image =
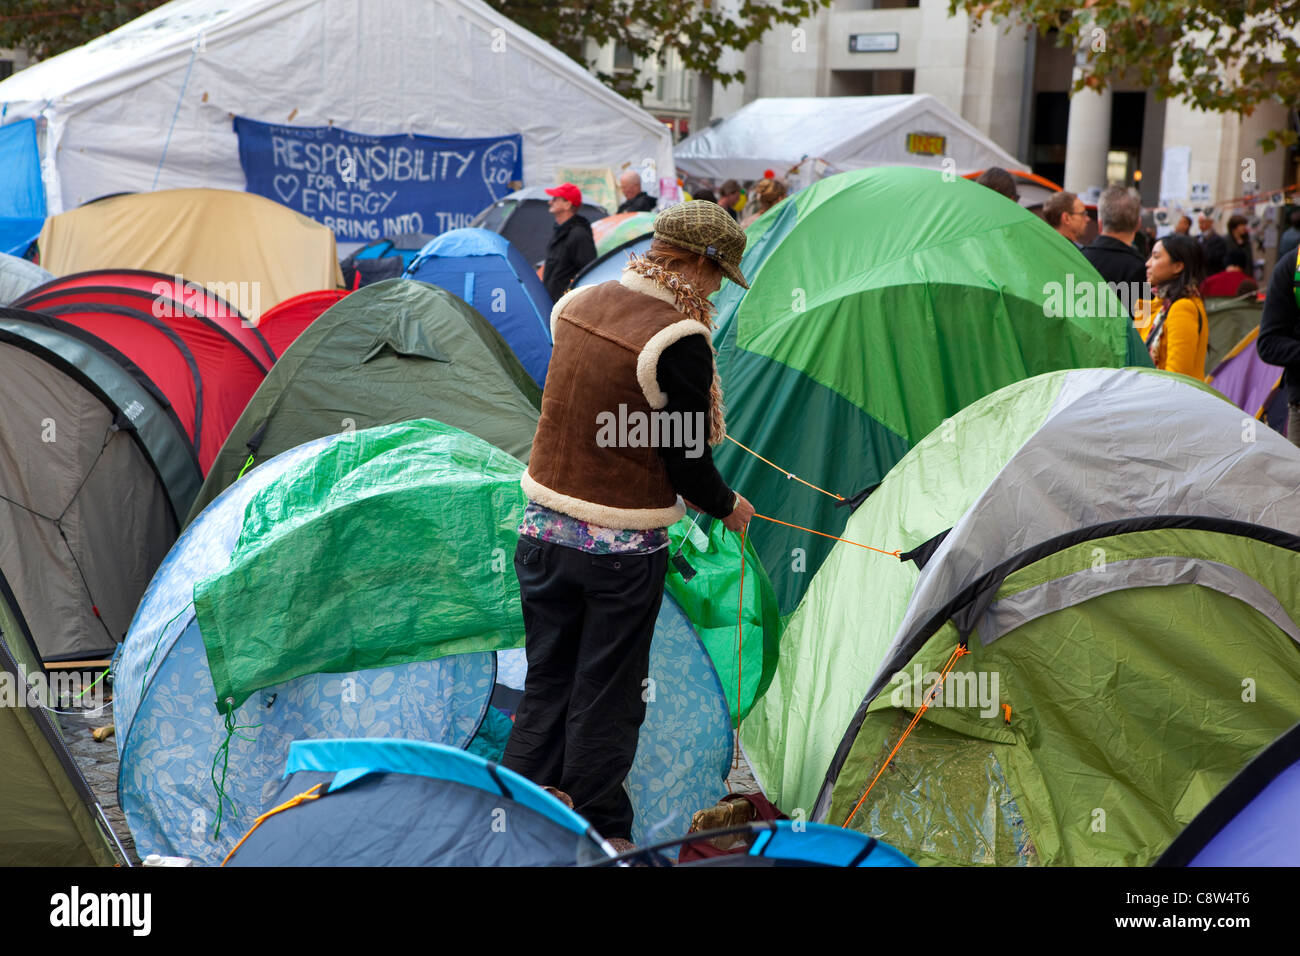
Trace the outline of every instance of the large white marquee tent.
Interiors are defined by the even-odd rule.
[[[751,102],[727,118],[682,140],[675,149],[675,161],[682,172],[705,179],[758,179],[767,168],[782,176],[804,161],[825,163],[824,174],[880,165],[905,165],[943,169],[947,159],[956,175],[996,166],[1019,169],[1025,165],[931,95],[920,94],[843,97],[760,98]]]
[[[236,115],[278,125],[333,126],[368,135],[408,134],[461,138],[522,134],[524,184],[547,185],[561,167],[619,167],[654,160],[658,177],[675,177],[670,133],[653,116],[610,91],[573,60],[476,0],[175,0],[94,41],[23,70],[0,83],[0,124],[31,118],[38,122],[43,179],[50,215],[110,193],[189,187],[246,188],[231,120]]]

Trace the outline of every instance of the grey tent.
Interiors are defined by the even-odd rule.
[[[556,224],[548,209],[549,197],[542,186],[525,187],[511,193],[480,212],[468,225],[501,234],[524,255],[525,259],[535,267],[540,266],[546,258],[546,249]],[[584,201],[576,213],[593,222],[608,215],[604,207]]]
[[[0,598],[10,616],[25,619],[40,657],[49,662],[108,657],[124,635],[139,600],[178,532],[179,524],[199,487],[201,475],[183,430],[157,393],[123,356],[108,354],[74,337],[41,325],[40,318],[18,310],[0,309],[0,403],[6,411],[0,419],[0,571],[6,583]]]
[[[539,389],[492,325],[463,300],[440,288],[410,279],[391,279],[365,287],[345,297],[315,320],[280,357],[234,426],[212,465],[187,520],[187,524],[247,469],[306,441],[332,434],[426,417],[472,433],[526,462],[541,406]]]
[[[53,279],[53,275],[39,266],[25,259],[0,252],[0,306],[7,306],[14,302],[31,290]]]
[[[44,673],[21,616],[0,598],[0,712],[0,832],[0,866],[58,866],[113,865],[120,861],[108,839],[113,831],[66,746],[55,718],[42,704],[49,704],[48,692],[41,683]]]

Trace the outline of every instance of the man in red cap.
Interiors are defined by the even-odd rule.
[[[597,257],[590,222],[578,212],[582,202],[580,189],[569,181],[555,187],[544,190],[551,198],[548,208],[556,221],[553,235],[548,243],[542,281],[554,302],[567,291],[573,279],[582,268]]]

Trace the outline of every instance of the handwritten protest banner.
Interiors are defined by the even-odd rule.
[[[509,183],[522,178],[522,136],[518,134],[484,139],[450,139],[409,134],[370,136],[332,127],[276,126],[237,116],[234,121],[247,191],[273,199],[331,228],[340,242],[367,242],[387,236],[408,233],[437,234],[467,225],[477,213],[511,191]]]
[[[558,182],[571,182],[580,189],[584,201],[602,206],[610,214],[614,213],[623,198],[618,194],[613,171],[608,167],[593,167],[561,166],[556,168],[554,179]]]

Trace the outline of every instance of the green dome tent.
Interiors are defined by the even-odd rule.
[[[316,437],[426,417],[468,431],[526,462],[538,418],[541,394],[497,331],[469,305],[449,292],[414,280],[394,279],[370,285],[344,298],[316,319],[280,357],[241,415],[216,458],[187,519],[188,523],[247,468]]]
[[[772,686],[741,729],[741,742],[765,793],[787,812],[803,807],[817,820],[865,831],[928,863],[1149,864],[1250,759],[1300,717],[1300,498],[1300,451],[1207,388],[1181,376],[1141,369],[1054,372],[1009,386],[963,410],[912,449],[849,521],[844,536],[903,550],[902,561],[839,543],[826,560],[786,629]],[[881,774],[881,768],[928,692],[938,684],[941,693]],[[968,649],[941,685],[938,677],[960,643]]]
[[[876,485],[909,448],[955,412],[999,388],[1039,373],[1066,368],[1151,364],[1124,310],[1082,255],[1039,218],[979,184],[916,168],[875,168],[832,176],[782,202],[751,226],[742,270],[752,286],[749,292],[727,282],[718,295],[718,360],[730,433],[758,453],[820,488],[852,498]],[[849,513],[832,499],[787,479],[729,442],[718,450],[719,468],[762,514],[838,535]],[[829,549],[829,540],[761,521],[754,526],[755,545],[774,583],[783,616],[791,613]]]
[[[113,866],[121,862],[109,838],[112,832],[100,806],[64,742],[57,718],[47,706],[56,705],[43,669],[21,616],[0,596],[0,765],[5,769],[0,776],[0,866]]]

